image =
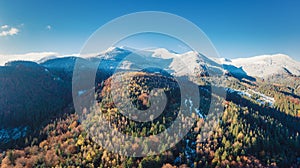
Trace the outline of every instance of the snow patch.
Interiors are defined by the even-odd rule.
[[[270,107],[274,107],[273,106],[275,102],[275,99],[259,92],[255,91],[251,89],[249,89],[245,91],[232,89],[233,88],[226,88],[226,91],[230,93],[237,93],[238,95],[247,97],[252,99],[256,99],[254,100],[261,105],[266,105]]]

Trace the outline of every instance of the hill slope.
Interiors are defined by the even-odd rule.
[[[66,83],[59,77],[52,74],[44,67],[38,64],[31,62],[18,61],[16,62],[12,62],[0,67],[0,86],[1,90],[0,95],[0,107],[1,105],[0,114],[0,127],[12,127],[28,125],[32,126],[43,121],[44,119],[49,117],[51,113],[55,113],[59,111],[71,101],[70,92],[71,90],[66,87]]]

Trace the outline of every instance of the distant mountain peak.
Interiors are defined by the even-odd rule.
[[[113,46],[111,47],[110,47],[104,51],[99,54],[99,55],[109,53],[116,52],[120,52],[129,51],[129,48],[124,46],[118,47]]]
[[[109,48],[105,50],[105,52],[109,52],[120,49],[117,47],[109,47]]]
[[[242,67],[249,75],[259,77],[266,77],[279,74],[294,75],[299,76],[300,74],[300,62],[298,62],[293,59],[289,56],[285,54],[281,54],[279,53],[277,54],[266,55],[262,55],[246,58],[242,58],[232,59],[232,62],[223,62],[223,64],[230,64],[238,67]]]
[[[287,59],[291,60],[292,58],[289,56],[285,54],[278,53],[276,54],[269,54],[261,55],[250,57],[248,57],[249,59],[262,60],[279,59]],[[237,60],[242,59],[244,58],[236,58],[238,59],[234,59]]]
[[[228,58],[222,58],[219,60],[223,63],[230,62],[232,62],[232,60]]]
[[[172,51],[165,48],[154,48],[152,49],[148,49],[147,51],[157,52],[168,53],[176,53]]]

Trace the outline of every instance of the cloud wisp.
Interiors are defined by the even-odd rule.
[[[52,26],[51,25],[47,25],[46,28],[47,30],[51,30],[52,28]]]
[[[0,37],[10,36],[17,35],[20,31],[20,30],[14,27],[11,27],[7,25],[2,25],[0,29]]]
[[[6,25],[3,25],[2,27],[1,25],[1,29],[6,29],[10,26]]]
[[[14,27],[11,27],[7,25],[2,25],[0,28],[0,37],[10,36],[17,35],[20,31],[20,30]]]

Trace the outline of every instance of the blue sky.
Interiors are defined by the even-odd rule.
[[[178,39],[164,34],[158,33],[148,32],[144,32],[146,33],[140,33],[129,36],[121,40],[115,44],[114,45],[114,46],[121,47],[125,46],[130,48],[145,49],[165,48],[173,52],[179,53],[183,53],[193,50],[189,46],[182,41]]]
[[[160,1],[156,0],[150,1],[86,1],[80,0],[76,1],[72,0],[30,0],[26,1],[18,0],[0,0],[0,55],[21,54],[32,52],[54,52],[62,54],[69,54],[78,53],[90,35],[102,25],[117,17],[134,12],[145,11],[160,11],[169,12],[183,17],[193,22],[203,30],[213,43],[221,56],[230,58],[243,57],[266,54],[279,53],[287,54],[300,61],[300,1],[285,1],[281,0],[265,1],[260,0],[244,1],[239,0],[209,1]]]

